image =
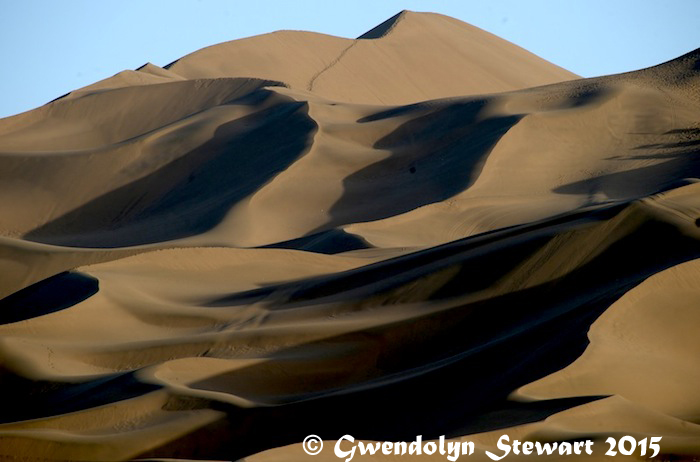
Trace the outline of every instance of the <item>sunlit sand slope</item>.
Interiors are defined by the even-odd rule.
[[[700,50],[646,70],[584,80],[484,31],[440,15],[403,12],[354,40],[288,30],[207,47],[163,68],[150,64],[77,90],[42,107],[0,122],[0,460],[101,460],[158,459],[279,461],[306,460],[300,443],[307,434],[321,434],[328,446],[314,461],[335,460],[333,442],[346,433],[365,441],[412,441],[417,437],[475,441],[480,461],[502,436],[544,442],[593,439],[602,461],[607,436],[662,437],[662,457],[700,457],[700,339],[696,334],[700,315]],[[415,460],[446,460],[440,453]]]

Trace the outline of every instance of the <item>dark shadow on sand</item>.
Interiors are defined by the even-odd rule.
[[[211,140],[146,176],[99,197],[76,209],[28,233],[24,239],[58,245],[92,247],[116,247],[145,244],[192,236],[208,230],[217,224],[235,203],[250,195],[299,158],[307,149],[317,125],[307,113],[308,107],[306,103],[289,100],[219,126]],[[259,104],[272,93],[267,90],[259,90],[236,103]]]
[[[159,386],[144,383],[136,378],[133,372],[121,373],[79,383],[72,383],[30,380],[16,375],[0,367],[0,379],[3,385],[3,394],[0,398],[0,405],[4,411],[0,415],[0,423],[5,423],[54,416],[88,409],[140,396],[160,388]]]
[[[476,237],[373,265],[371,271],[356,270],[329,277],[294,283],[296,287],[285,286],[281,297],[270,296],[268,309],[289,305],[301,309],[310,303],[347,303],[347,309],[381,309],[382,296],[401,285],[431,284],[429,276],[449,266],[460,265],[460,270],[427,299],[447,301],[488,288],[514,265],[508,258],[521,260],[558,234],[574,231],[585,241],[588,226],[596,226],[596,221],[615,221],[619,236],[601,252],[563,276],[534,286],[457,304],[445,311],[322,340],[315,348],[338,352],[350,348],[377,350],[366,370],[379,379],[368,379],[365,387],[344,389],[335,394],[314,399],[312,390],[305,401],[253,409],[241,409],[218,403],[200,403],[226,412],[228,417],[180,440],[147,453],[149,457],[172,457],[182,447],[208,447],[200,456],[234,459],[270,448],[301,441],[307,434],[318,433],[329,441],[350,433],[356,438],[380,441],[411,441],[420,433],[427,439],[443,435],[452,436],[489,431],[538,420],[556,412],[600,398],[588,396],[534,403],[513,403],[506,398],[515,389],[565,367],[581,355],[588,343],[587,332],[594,321],[613,303],[650,276],[678,264],[700,257],[700,242],[670,224],[639,211],[635,205],[613,207],[596,216],[576,215],[534,228],[513,227],[508,238],[495,232],[480,242]],[[235,393],[266,396],[266,386],[273,396],[284,396],[284,387],[265,380],[265,364],[238,370],[220,379]],[[324,357],[304,360],[309,344],[289,349],[276,367],[283,370],[281,377],[303,376],[292,383],[289,393],[295,392],[295,383],[315,383],[314,371],[329,370]],[[382,265],[387,268],[380,280],[388,281],[369,290],[376,304],[358,308],[353,302],[369,299],[361,285],[372,286]],[[210,389],[212,378],[192,386]]]
[[[267,245],[259,248],[276,248],[300,250],[311,252],[326,254],[335,254],[355,250],[371,248],[373,247],[360,237],[350,234],[338,228],[329,230],[295,239]]]
[[[357,120],[361,124],[399,116],[412,118],[374,144],[374,149],[390,151],[389,157],[357,171],[343,180],[343,195],[329,210],[330,221],[309,234],[351,223],[381,219],[407,212],[428,204],[443,201],[467,189],[477,179],[486,158],[501,137],[521,119],[521,115],[500,116],[484,115],[488,99],[464,101],[433,101],[394,108]]]
[[[99,283],[97,279],[85,274],[76,272],[64,272],[38,282],[0,300],[0,324],[7,324],[21,321],[41,316],[69,308],[85,300],[99,291]]]
[[[367,291],[378,291],[378,285],[382,284],[389,289],[395,285],[399,285],[419,274],[435,271],[436,261],[441,269],[463,260],[466,252],[478,252],[486,257],[486,263],[499,262],[481,270],[470,279],[471,288],[483,288],[506,267],[514,265],[525,255],[532,252],[559,230],[573,228],[611,218],[625,208],[628,204],[616,204],[578,211],[536,222],[486,232],[358,268],[334,274],[305,279],[303,283],[295,282],[282,283],[235,293],[208,302],[203,306],[216,307],[241,306],[259,302],[269,298],[268,302],[280,297],[286,305],[297,302],[306,304],[331,302],[338,293],[343,300],[348,300],[348,292],[363,289]],[[497,253],[502,252],[503,259],[490,258],[489,246]],[[358,292],[356,296],[359,300],[367,294]],[[369,283],[376,284],[369,288]]]
[[[213,409],[223,412],[222,419],[140,456],[234,460],[263,450],[300,441],[312,432],[332,441],[347,433],[357,438],[379,441],[411,441],[420,433],[425,439],[495,430],[542,419],[557,412],[601,398],[595,395],[528,403],[509,402],[508,397],[513,390],[567,366],[582,354],[588,344],[587,333],[592,323],[616,300],[654,273],[700,256],[700,242],[672,225],[629,206],[621,205],[562,217],[469,238],[344,273],[276,286],[286,296],[268,298],[269,309],[296,304],[297,309],[322,302],[347,303],[347,309],[381,309],[382,296],[403,285],[432,284],[430,276],[448,267],[459,267],[427,300],[457,301],[448,309],[292,347],[280,353],[273,371],[284,380],[277,384],[267,364],[254,365],[192,384],[196,389],[216,389],[216,382],[240,396],[270,397],[276,405],[245,409],[220,402],[174,394],[164,410]],[[601,252],[564,275],[545,283],[465,301],[457,297],[488,289],[514,266],[559,234],[575,232],[585,241],[589,227],[615,220],[618,236]],[[78,410],[143,394],[156,388],[139,382],[131,373],[78,384],[40,384],[15,379],[13,397],[38,403],[7,414],[7,419],[16,420]],[[366,374],[366,379],[355,382],[363,386],[340,387],[334,395],[314,396],[313,386],[329,371],[336,374],[337,351],[370,357],[359,371],[351,367],[342,374]],[[357,308],[355,300],[369,300],[365,285],[378,305]],[[308,393],[306,400],[288,403],[284,397],[302,391]],[[309,348],[330,352],[326,355],[308,357]],[[206,356],[218,357],[215,351],[207,350]],[[589,235],[599,240],[597,231]],[[379,279],[377,271],[386,271]]]
[[[700,130],[693,128],[669,130],[664,135],[668,140],[660,143],[641,145],[633,148],[633,152],[609,158],[606,160],[655,160],[662,161],[657,164],[614,173],[599,175],[588,179],[566,184],[554,189],[553,192],[561,194],[587,194],[592,197],[595,193],[603,193],[606,197],[616,200],[629,200],[663,192],[686,184],[685,178],[700,178]]]

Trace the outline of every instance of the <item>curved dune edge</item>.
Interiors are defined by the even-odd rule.
[[[621,75],[582,79],[474,27],[440,15],[403,12],[355,40],[305,32],[283,31],[203,48],[163,68],[150,64],[77,90],[38,109],[0,121],[0,460],[306,460],[298,443],[313,432],[326,438],[327,449],[313,460],[337,460],[329,449],[345,433],[366,441],[448,438],[475,441],[479,461],[504,433],[521,440],[556,441],[613,436],[662,436],[663,457],[700,457],[700,415],[696,297],[700,275],[699,50],[659,66]],[[442,455],[415,460],[445,460]]]

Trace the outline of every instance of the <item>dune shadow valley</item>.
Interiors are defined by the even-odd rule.
[[[0,119],[0,461],[163,461],[332,462],[353,457],[352,461],[454,461],[442,450],[400,455],[383,452],[383,442],[431,442],[437,447],[473,443],[473,452],[458,459],[485,462],[502,453],[502,435],[524,443],[503,461],[700,460],[700,49],[656,66],[622,74],[584,79],[488,32],[445,15],[404,11],[355,39],[298,31],[279,31],[205,47],[163,67],[149,63],[74,91],[30,111]],[[527,444],[570,446],[589,441],[592,452],[526,454]],[[306,454],[306,435],[318,435],[325,443],[319,455]],[[620,442],[611,457],[609,439]],[[646,443],[659,440],[656,455]]]

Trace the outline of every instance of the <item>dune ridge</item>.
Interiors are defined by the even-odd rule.
[[[0,121],[0,460],[306,460],[299,443],[314,432],[330,442],[347,433],[367,441],[411,441],[417,436],[476,441],[480,461],[504,432],[521,440],[558,441],[592,438],[599,443],[593,460],[602,459],[607,435],[662,436],[663,458],[700,457],[700,412],[697,339],[700,224],[700,49],[648,69],[585,80],[475,27],[441,15],[403,11],[354,40],[307,32],[281,31],[203,48],[163,67],[149,63],[72,92],[36,109]],[[337,460],[327,448],[315,460]]]

